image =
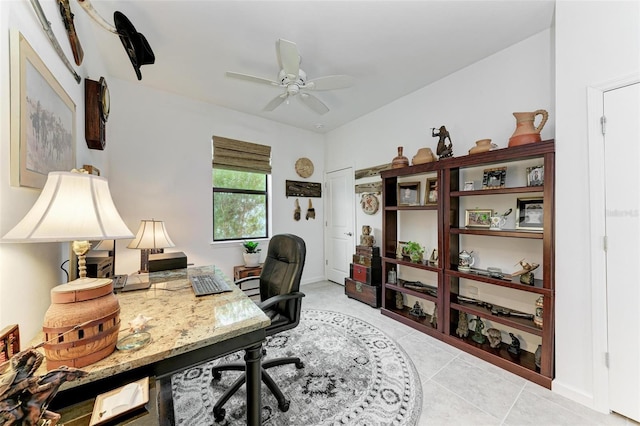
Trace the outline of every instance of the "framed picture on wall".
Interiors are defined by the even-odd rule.
[[[527,186],[542,186],[544,183],[544,165],[538,165],[536,166],[529,167],[526,169],[527,177]]]
[[[36,188],[43,188],[49,172],[54,171],[69,171],[75,168],[76,107],[73,101],[20,32],[13,28],[10,33],[11,78],[11,185],[16,186],[24,186]]]
[[[405,182],[397,184],[397,206],[409,206],[420,205],[420,182]]]

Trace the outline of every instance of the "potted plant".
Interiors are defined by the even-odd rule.
[[[406,253],[408,254],[412,262],[421,262],[423,258],[424,248],[420,244],[416,242],[408,241],[405,246]]]
[[[242,243],[244,251],[243,255],[245,266],[250,267],[255,267],[259,266],[260,262],[260,253],[261,249],[258,248],[259,243],[254,241],[245,241]]]

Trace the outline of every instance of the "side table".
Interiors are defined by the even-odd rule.
[[[262,271],[262,265],[255,267],[250,267],[242,265],[237,265],[239,266],[234,266],[234,281],[237,281],[243,278],[259,276]],[[238,284],[239,288],[249,297],[253,300],[260,300],[259,280],[250,280],[250,281],[243,283]]]

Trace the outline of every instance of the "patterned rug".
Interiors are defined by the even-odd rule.
[[[284,425],[415,425],[419,419],[422,401],[422,390],[419,376],[413,364],[402,348],[377,328],[352,316],[321,310],[304,310],[298,327],[267,339],[265,359],[287,356],[299,356],[306,366],[299,370],[293,365],[275,367],[268,370],[287,398],[291,400],[290,410],[283,413],[278,409],[276,400],[267,387],[263,384],[263,425],[279,426]],[[218,397],[238,376],[239,372],[222,372],[222,379],[212,384],[211,367],[219,363],[242,361],[243,351],[187,370],[172,376],[172,386],[176,426],[244,425],[246,421],[244,385],[225,405],[226,415],[222,422],[215,423],[212,410]]]

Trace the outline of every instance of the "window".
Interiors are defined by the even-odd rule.
[[[213,168],[213,201],[214,241],[264,238],[268,237],[267,232],[268,193],[267,174],[234,171]]]
[[[270,147],[261,145],[217,137],[213,137],[213,164],[212,176],[213,204],[213,241],[222,241],[246,239],[268,238],[269,176],[271,170],[270,163]]]

